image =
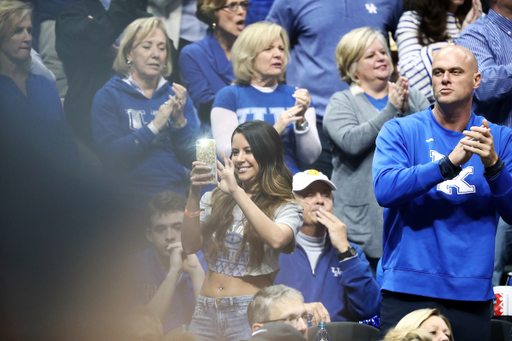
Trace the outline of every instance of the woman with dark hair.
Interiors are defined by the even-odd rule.
[[[249,121],[237,127],[231,137],[231,159],[223,155],[224,165],[218,160],[218,173],[220,180],[215,191],[205,193],[199,201],[202,186],[211,184],[204,180],[210,176],[211,169],[198,161],[194,162],[191,174],[191,188],[183,222],[182,240],[183,249],[189,254],[202,250],[208,265],[208,270],[191,323],[191,331],[197,334],[201,340],[234,340],[249,339],[252,330],[247,323],[247,307],[252,297],[259,289],[272,285],[279,268],[278,259],[281,252],[292,253],[295,246],[294,238],[303,224],[302,207],[295,201],[292,191],[292,175],[284,164],[282,143],[279,134],[270,124],[262,121]]]
[[[210,126],[210,112],[215,97],[219,90],[233,82],[234,77],[231,59],[231,50],[234,43],[244,28],[246,14],[249,4],[248,0],[243,1],[235,0],[198,0],[196,17],[209,26],[206,37],[199,41],[186,46],[181,52],[179,62],[184,81],[202,122]]]
[[[404,12],[401,17],[396,32],[396,39],[399,59],[398,70],[400,75],[409,79],[410,86],[418,90],[428,98],[430,102],[434,102],[432,90],[432,62],[438,50],[450,44],[455,44],[462,30],[480,17],[482,12],[480,0],[410,0],[404,2]]]

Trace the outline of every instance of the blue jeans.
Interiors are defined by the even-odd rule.
[[[190,331],[196,335],[199,341],[215,340],[234,341],[246,340],[250,338],[252,333],[247,317],[247,307],[253,295],[216,298],[210,298],[199,295],[190,327]]]

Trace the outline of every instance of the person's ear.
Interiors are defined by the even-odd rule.
[[[480,85],[482,77],[481,73],[477,72],[476,74],[475,72],[474,78],[474,82],[473,89],[476,90]]]
[[[260,329],[261,328],[263,324],[258,323],[254,323],[252,326],[252,331],[253,333]]]

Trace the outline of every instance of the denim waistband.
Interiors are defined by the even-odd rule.
[[[240,296],[230,297],[226,297],[214,298],[206,297],[199,295],[198,298],[198,304],[202,304],[207,307],[210,306],[220,307],[223,306],[233,306],[243,304],[247,304],[252,300],[253,295]]]

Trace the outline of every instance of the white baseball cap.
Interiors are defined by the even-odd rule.
[[[313,169],[312,169],[296,173],[293,177],[293,191],[295,192],[300,191],[308,187],[312,183],[316,181],[321,181],[325,183],[333,190],[337,189],[333,182],[330,181],[327,176],[323,174],[323,173]]]

